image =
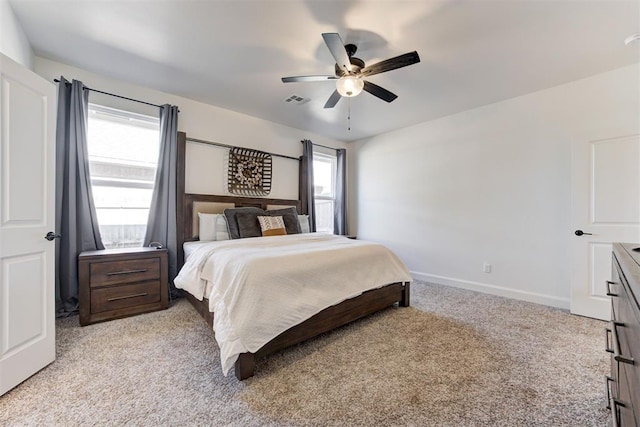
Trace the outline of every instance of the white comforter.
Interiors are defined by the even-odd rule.
[[[220,348],[223,373],[226,375],[242,352],[255,352],[276,336],[328,307],[372,289],[391,283],[412,281],[409,271],[400,259],[383,245],[336,236],[313,233],[253,238],[205,243],[191,254],[175,281],[176,286],[186,290],[201,300],[209,283],[209,308],[214,314],[214,326],[215,336]]]

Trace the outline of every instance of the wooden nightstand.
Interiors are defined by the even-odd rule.
[[[110,249],[84,252],[80,254],[78,259],[80,322],[82,326],[99,322],[168,308],[168,255],[166,249],[140,248]]]

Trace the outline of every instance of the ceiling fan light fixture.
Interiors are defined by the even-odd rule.
[[[350,97],[354,97],[358,95],[362,92],[364,86],[364,82],[361,77],[352,75],[347,75],[342,77],[336,81],[336,88],[338,92],[341,96]]]

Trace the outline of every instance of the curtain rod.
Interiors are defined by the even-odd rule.
[[[324,148],[332,150],[337,151],[338,149],[331,147],[326,146],[318,144],[312,142],[312,145],[318,146]],[[304,143],[304,140],[301,140],[303,141],[299,141],[302,143]]]
[[[256,150],[252,148],[242,147],[216,142],[203,140],[187,137],[186,140],[187,141],[206,144],[228,148],[238,148]],[[272,156],[284,158],[293,160],[300,161],[300,158],[279,154],[266,152],[264,153],[268,154]],[[257,150],[260,151],[262,150]]]
[[[98,93],[99,93],[111,96],[118,98],[127,100],[144,104],[160,108],[163,106],[144,101],[131,98],[111,93],[94,89],[85,86],[84,89]],[[60,81],[59,79],[55,79],[53,80],[55,83],[59,83]]]

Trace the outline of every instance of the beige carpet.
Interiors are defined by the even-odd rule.
[[[221,374],[218,350],[211,331],[186,301],[181,300],[165,311],[79,328],[77,317],[57,321],[58,347],[56,362],[0,398],[0,424],[14,426],[144,425],[333,426],[354,425],[475,426],[598,426],[607,424],[604,375],[608,372],[608,355],[603,348],[603,322],[569,315],[565,312],[537,305],[446,287],[415,282],[412,289],[412,307],[390,309],[259,362],[256,376],[242,383]]]

